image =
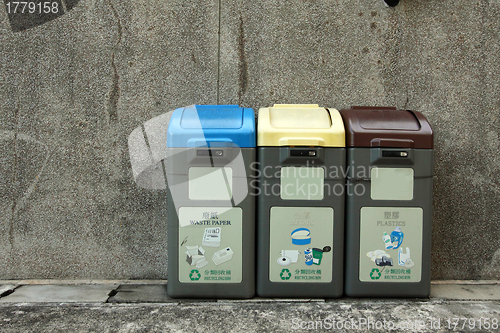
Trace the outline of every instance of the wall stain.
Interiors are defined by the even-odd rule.
[[[409,89],[407,85],[406,90],[406,100],[404,105],[403,110],[407,110],[409,101]]]
[[[12,179],[12,185],[11,198],[12,202],[11,213],[11,217],[9,227],[9,243],[11,247],[11,250],[14,250],[14,223],[17,211],[17,199],[19,187],[17,182],[18,170],[18,128],[20,123],[19,98],[19,94],[16,107],[15,106],[14,116],[16,120],[16,124],[13,133],[13,139],[14,157]]]
[[[122,40],[123,32],[122,27],[121,20],[111,0],[109,2],[109,3],[114,16],[116,20],[117,30],[117,41],[113,48],[111,56],[112,82],[112,84],[108,93],[108,98],[106,104],[106,109],[109,116],[109,121],[114,122],[118,121],[118,116],[117,107],[118,101],[120,97],[120,88],[119,84],[120,80],[115,60],[116,56],[115,56],[119,46]]]
[[[238,104],[241,104],[243,95],[247,92],[248,79],[248,67],[246,59],[245,50],[245,40],[244,25],[243,18],[240,11],[240,18],[238,40],[239,67],[239,83],[238,100]]]
[[[389,15],[387,19],[388,24],[383,34],[384,44],[382,52],[382,56],[386,64],[382,69],[382,76],[384,83],[384,94],[386,97],[386,103],[395,106],[401,107],[401,104],[398,104],[398,100],[402,102],[399,98],[403,97],[405,102],[408,96],[407,86],[406,74],[401,71],[401,61],[402,51],[400,46],[404,38],[400,24],[400,18],[397,11]]]

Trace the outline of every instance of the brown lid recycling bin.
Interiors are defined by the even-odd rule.
[[[433,132],[425,116],[420,112],[383,107],[354,107],[340,111],[346,127],[347,167],[346,234],[345,293],[349,296],[412,297],[427,297],[430,293],[430,268],[433,164]]]

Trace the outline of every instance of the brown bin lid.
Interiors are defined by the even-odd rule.
[[[390,107],[356,107],[340,110],[346,129],[346,147],[389,147],[402,148],[433,149],[433,133],[430,125],[424,115],[417,111],[401,110]]]

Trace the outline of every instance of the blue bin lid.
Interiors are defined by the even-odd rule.
[[[169,123],[167,137],[167,147],[172,148],[199,147],[239,147],[243,148],[256,146],[255,121],[254,110],[250,108],[243,108],[236,105],[194,105],[177,109],[173,112]]]

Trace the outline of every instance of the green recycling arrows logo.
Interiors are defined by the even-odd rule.
[[[380,269],[375,268],[373,269],[372,269],[370,273],[370,277],[372,280],[376,280],[380,279],[381,275],[382,275],[380,271],[378,270]]]
[[[191,270],[191,271],[189,275],[190,280],[193,281],[198,281],[201,277],[201,275],[199,271],[195,269]]]
[[[282,269],[281,273],[280,274],[280,278],[283,280],[289,280],[291,276],[291,274],[289,270],[287,269]]]

